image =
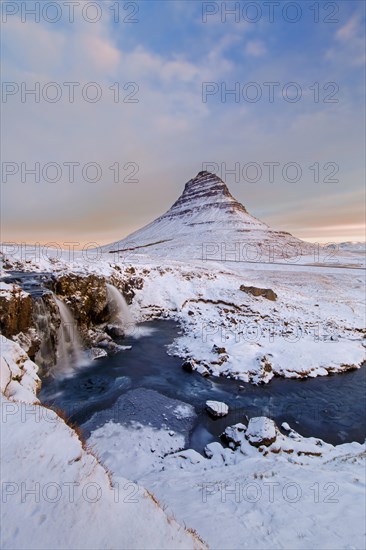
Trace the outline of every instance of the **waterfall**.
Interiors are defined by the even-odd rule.
[[[77,326],[71,311],[65,303],[54,295],[54,298],[59,310],[61,320],[61,324],[59,328],[57,350],[56,356],[57,356],[54,372],[57,376],[58,374],[67,375],[71,375],[77,367],[85,364],[85,356],[83,352],[81,342],[77,330]]]
[[[42,296],[35,300],[34,305],[34,320],[37,332],[40,337],[40,346],[35,357],[35,362],[40,368],[48,370],[56,363],[56,352],[54,346],[54,339],[53,335],[51,314]]]
[[[124,333],[130,333],[130,334],[134,331],[135,327],[133,320],[126,301],[121,292],[117,288],[110,284],[106,283],[108,304],[109,310],[111,314],[111,320],[116,326],[121,328]]]

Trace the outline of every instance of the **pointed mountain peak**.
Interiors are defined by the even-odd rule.
[[[147,225],[121,240],[106,246],[110,252],[133,250],[151,255],[168,257],[180,259],[185,258],[202,258],[202,246],[206,243],[213,243],[219,248],[223,242],[234,248],[237,243],[248,243],[258,247],[259,252],[267,243],[282,246],[295,240],[290,234],[273,230],[268,225],[249,214],[244,206],[231,195],[225,182],[218,176],[207,171],[201,171],[185,184],[183,192],[175,203],[163,214]]]
[[[197,176],[186,183],[182,194],[166,214],[175,214],[182,209],[185,213],[189,209],[205,208],[210,207],[214,207],[222,209],[237,210],[247,213],[245,207],[234,198],[230,193],[227,186],[224,181],[214,174],[206,171],[200,171]]]
[[[200,171],[195,178],[193,178],[185,184],[185,188],[183,194],[188,191],[189,192],[194,191],[198,193],[199,189],[208,191],[209,190],[216,193],[221,194],[230,195],[229,191],[225,183],[216,175],[212,173],[205,171]]]

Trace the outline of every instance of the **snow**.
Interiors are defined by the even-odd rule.
[[[250,419],[245,435],[251,445],[258,446],[262,444],[267,446],[272,443],[276,440],[276,430],[274,422],[270,419],[265,417],[254,417]]]
[[[265,263],[219,262],[184,262],[149,259],[147,263],[141,259],[134,267],[135,275],[143,280],[142,289],[135,289],[135,297],[130,307],[133,318],[139,322],[158,316],[176,319],[183,329],[170,348],[170,352],[192,362],[193,367],[203,375],[230,376],[246,381],[268,383],[275,376],[298,378],[320,376],[353,368],[359,368],[365,359],[365,300],[364,296],[365,270],[331,266]],[[81,254],[71,264],[62,259],[50,263],[43,259],[41,263],[21,264],[25,269],[63,274],[71,272],[86,275],[93,273],[109,279],[127,281],[130,264],[114,263],[108,255],[97,262],[85,262]],[[242,284],[259,288],[270,288],[278,295],[275,302],[244,293],[239,289]],[[226,354],[218,354],[212,349],[215,345],[226,349]],[[141,326],[134,331],[137,338],[146,334]]]
[[[2,474],[6,499],[2,505],[2,548],[203,548],[203,543],[180,526],[186,525],[195,530],[213,548],[325,548],[364,548],[365,527],[365,445],[355,443],[333,446],[315,438],[303,438],[284,421],[281,432],[269,417],[252,418],[247,425],[226,426],[223,438],[228,448],[216,441],[205,446],[204,456],[186,447],[186,432],[167,425],[160,429],[153,425],[156,411],[151,412],[151,426],[136,421],[125,426],[99,413],[100,424],[94,427],[86,445],[58,415],[40,404],[36,394],[40,382],[36,367],[17,342],[1,338]],[[94,261],[83,251],[75,252],[19,246],[2,246],[3,257],[14,270],[60,274],[101,275],[108,283],[129,281],[129,267],[143,282],[130,307],[132,318],[138,322],[157,317],[179,321],[180,331],[168,351],[189,362],[202,375],[233,377],[254,383],[270,383],[274,376],[300,378],[320,376],[360,367],[365,359],[364,243],[342,243],[334,250],[303,242],[287,233],[275,231],[249,214],[228,192],[222,181],[205,173],[187,183],[185,191],[168,212],[130,236],[98,251]],[[194,415],[191,405],[172,403],[173,418],[188,430]],[[241,286],[272,290],[277,296],[276,302],[240,291]],[[0,295],[11,300],[14,285],[0,282]],[[149,329],[137,328],[136,337],[147,335]],[[215,402],[209,406],[217,413],[224,404]],[[98,489],[101,497],[90,502]],[[126,247],[134,250],[109,253]]]
[[[2,517],[1,548],[48,549],[153,548],[202,548],[203,544],[171,518],[166,516],[155,499],[148,494],[145,489],[122,476],[108,474],[100,462],[80,440],[75,432],[54,412],[40,405],[34,393],[38,382],[36,365],[29,360],[17,344],[2,338],[1,403],[2,415],[1,438],[2,500],[1,513]],[[179,438],[168,438],[173,442]]]
[[[30,360],[26,353],[22,349],[18,343],[9,340],[1,335],[0,356],[1,373],[0,371],[1,392],[11,401],[30,403],[40,403],[36,396],[36,392],[40,385],[40,380],[37,374],[38,368],[36,364]]]
[[[351,443],[334,447],[316,438],[304,438],[292,430],[287,437],[276,428],[276,441],[264,450],[253,446],[245,439],[245,425],[231,427],[231,433],[236,432],[240,445],[235,447],[235,451],[215,442],[206,446],[205,457],[190,449],[175,452],[166,456],[163,449],[156,446],[154,453],[150,452],[150,428],[139,426],[138,435],[130,432],[126,438],[126,428],[109,425],[94,432],[89,440],[109,469],[145,485],[179,521],[191,525],[203,537],[211,548],[229,549],[236,548],[297,548],[301,549],[316,548],[362,548],[364,544],[365,521],[366,513],[364,496],[365,478],[365,445]],[[131,455],[131,441],[140,443],[138,462]],[[272,425],[270,420],[263,418],[257,423],[263,426]]]
[[[222,417],[227,415],[229,411],[229,409],[228,405],[222,402],[215,401],[211,400],[207,400],[209,401],[206,401],[206,408],[207,410],[212,416],[217,417]]]

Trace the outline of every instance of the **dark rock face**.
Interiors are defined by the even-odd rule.
[[[77,326],[75,328],[80,336],[83,343],[86,347],[96,346],[105,348],[108,353],[114,353],[118,348],[105,331],[113,332],[113,336],[122,336],[121,329],[117,327],[104,327],[110,321],[111,315],[108,305],[106,283],[110,282],[124,295],[127,303],[131,303],[135,294],[134,289],[140,289],[143,285],[143,279],[136,274],[135,268],[127,267],[122,275],[120,267],[107,281],[105,277],[92,274],[84,275],[73,273],[65,273],[51,277],[46,280],[37,283],[36,288],[32,286],[34,277],[31,273],[26,277],[21,277],[21,286],[12,282],[0,292],[0,332],[6,337],[18,342],[21,346],[43,371],[48,372],[57,362],[57,351],[61,321],[60,313],[54,295],[58,296],[69,308]],[[27,285],[32,289],[29,293]]]
[[[54,290],[57,295],[65,298],[65,302],[70,308],[80,330],[84,340],[87,340],[87,331],[91,326],[104,322],[108,320],[107,299],[106,287],[104,278],[95,275],[81,276],[72,274],[63,275],[57,279],[54,285]]]
[[[226,354],[227,352],[225,348],[223,347],[219,347],[215,344],[214,343],[212,350],[214,352],[218,354]]]
[[[222,210],[222,214],[238,211],[247,214],[245,207],[234,198],[230,193],[225,183],[217,176],[211,173],[204,171],[200,171],[197,176],[186,183],[183,193],[179,198],[172,206],[160,219],[180,217],[209,208],[215,207]]]
[[[186,370],[184,371],[192,373],[194,369],[194,365],[192,361],[190,360],[186,360],[182,365],[183,370]]]
[[[32,316],[33,305],[31,296],[23,292],[21,288],[14,285],[10,295],[6,294],[0,294],[0,328],[1,332],[5,337],[9,338],[21,332],[26,333],[30,328],[34,327]]]
[[[271,289],[264,289],[251,286],[248,287],[244,285],[240,285],[240,290],[247,293],[257,297],[263,297],[267,299],[272,301],[276,301],[277,297],[277,294]]]

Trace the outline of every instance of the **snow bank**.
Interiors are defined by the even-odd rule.
[[[154,453],[150,453],[150,428],[139,427],[138,434],[114,425],[99,429],[90,439],[103,461],[114,473],[126,475],[147,487],[178,520],[192,526],[207,542],[209,547],[222,549],[243,548],[259,549],[268,548],[290,548],[306,550],[310,548],[332,549],[364,548],[366,510],[364,497],[365,477],[365,445],[355,443],[333,446],[315,438],[304,438],[287,426],[286,436],[275,427],[275,440],[268,446],[254,446],[246,437],[244,424],[239,424],[226,429],[227,436],[236,442],[232,449],[223,447],[218,441],[206,446],[206,458],[191,449],[176,452],[167,456],[157,445]],[[250,428],[249,433],[273,432],[274,426],[270,419],[260,418]],[[137,438],[140,442],[143,466],[131,456],[131,445]]]
[[[185,530],[174,520],[166,516],[155,499],[148,494],[144,488],[118,475],[112,476],[102,467],[97,458],[86,449],[75,432],[54,412],[40,405],[35,395],[39,380],[36,374],[37,368],[16,343],[2,338],[1,382],[2,436],[1,455],[2,493],[1,520],[2,524],[1,547],[5,549],[56,549],[71,548],[75,549],[128,548],[200,548],[204,546],[199,539]]]

